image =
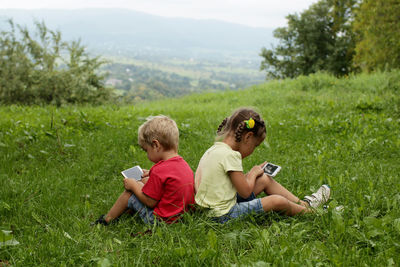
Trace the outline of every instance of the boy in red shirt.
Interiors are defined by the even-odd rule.
[[[94,224],[99,224],[108,225],[111,221],[117,218],[129,209],[137,212],[145,223],[153,224],[155,217],[168,223],[172,223],[176,220],[194,204],[194,182],[193,173],[191,169],[184,159],[177,154],[179,139],[179,132],[175,121],[165,116],[160,115],[152,118],[139,127],[138,134],[138,143],[147,154],[149,160],[155,163],[150,171],[144,170],[141,182],[134,179],[124,179],[124,184],[125,190],[119,197],[113,206],[107,214],[100,217]]]

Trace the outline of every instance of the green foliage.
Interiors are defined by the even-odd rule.
[[[306,75],[320,71],[325,71],[339,76],[347,74],[351,71],[351,63],[354,45],[353,36],[350,26],[350,22],[352,18],[352,10],[356,2],[355,0],[321,0],[299,15],[296,14],[287,16],[288,26],[276,29],[274,33],[275,37],[280,40],[280,44],[272,49],[263,48],[260,55],[264,58],[261,64],[261,69],[266,71],[268,77],[277,78],[292,78],[301,75]]]
[[[364,0],[356,13],[356,17],[354,25],[354,31],[358,33],[358,39],[356,47],[356,55],[354,59],[354,64],[363,70],[367,71],[382,70],[396,68],[400,68],[400,2],[397,0]]]
[[[36,30],[33,37],[27,28],[15,24],[10,19],[8,31],[4,30],[1,32],[0,43],[0,102],[7,104],[15,103],[28,104],[36,104],[49,103],[59,105],[66,103],[100,103],[112,97],[112,92],[104,87],[103,82],[104,77],[96,72],[104,62],[97,58],[90,58],[78,41],[69,43],[62,41],[60,32],[51,31],[43,23],[35,22]]]
[[[275,37],[279,39],[280,43],[276,48],[268,49],[263,48],[260,54],[263,58],[260,69],[266,71],[268,77],[277,78],[296,77],[300,75],[306,75],[320,71],[324,71],[339,76],[348,74],[354,71],[392,70],[400,67],[400,19],[400,4],[398,0],[383,1],[363,0],[321,0],[299,15],[295,14],[287,17],[289,27],[279,28],[274,32]]]
[[[0,228],[21,244],[0,247],[0,261],[15,266],[38,265],[161,266],[287,266],[364,266],[379,265],[398,266],[400,249],[400,185],[398,181],[400,150],[400,71],[388,73],[364,74],[342,78],[321,74],[284,81],[274,81],[241,91],[203,94],[126,106],[105,105],[96,107],[62,106],[27,107],[13,105],[0,107]],[[144,225],[138,217],[123,216],[116,225],[92,227],[88,225],[109,209],[123,189],[121,170],[138,164],[147,169],[152,165],[137,144],[137,128],[149,115],[166,114],[175,119],[180,130],[180,153],[194,170],[203,153],[213,143],[215,131],[222,119],[234,109],[241,106],[253,106],[259,110],[267,122],[267,138],[244,163],[245,171],[265,160],[275,162],[283,167],[276,179],[300,198],[316,189],[324,182],[331,184],[333,195],[327,211],[291,218],[272,213],[262,218],[252,217],[225,225],[218,225],[205,218],[200,211],[185,216],[183,223],[172,225],[161,224],[151,227]]]

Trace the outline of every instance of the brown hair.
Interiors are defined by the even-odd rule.
[[[151,117],[147,118],[147,121],[140,126],[138,130],[138,143],[142,148],[146,145],[151,146],[153,140],[158,140],[165,150],[169,150],[173,149],[177,151],[179,142],[179,131],[175,121],[164,115],[158,115],[160,116]]]
[[[217,132],[218,137],[222,137],[232,132],[234,134],[236,142],[240,142],[243,134],[249,132],[253,132],[255,137],[265,138],[266,134],[266,128],[265,123],[257,112],[250,108],[240,108],[235,110],[231,116],[224,119],[219,126]],[[254,120],[255,124],[253,128],[250,129],[246,127],[246,121],[251,118]]]

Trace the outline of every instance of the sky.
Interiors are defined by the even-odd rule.
[[[286,26],[286,21],[285,17],[289,14],[300,13],[306,9],[312,4],[317,2],[317,0],[0,0],[0,9],[12,8],[25,9],[67,9],[90,8],[117,8],[130,9],[156,15],[167,17],[179,17],[199,19],[214,19],[246,25],[256,27],[262,27],[273,28]]]

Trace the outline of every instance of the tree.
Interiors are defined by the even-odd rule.
[[[98,69],[104,62],[97,57],[92,58],[85,52],[85,48],[78,42],[62,42],[61,33],[49,30],[44,23],[35,22],[36,31],[34,38],[25,26],[15,25],[11,19],[9,23],[10,30],[1,32],[0,41],[0,102],[5,103],[39,104],[48,103],[59,105],[66,103],[98,103],[110,98],[113,94],[111,90],[104,87],[103,83],[104,77],[98,73]]]
[[[364,0],[357,11],[354,24],[354,31],[358,33],[357,43],[355,49],[356,54],[354,60],[355,65],[366,71],[380,70],[396,68],[400,68],[400,0]]]
[[[273,35],[281,41],[275,48],[271,49],[262,48],[261,55],[264,58],[261,64],[261,70],[266,70],[268,77],[277,78],[295,77],[299,75],[306,75],[320,71],[326,71],[339,76],[350,72],[354,46],[353,35],[351,31],[352,11],[356,4],[357,0],[321,0],[299,15],[297,14],[287,16],[288,26],[276,29]]]

